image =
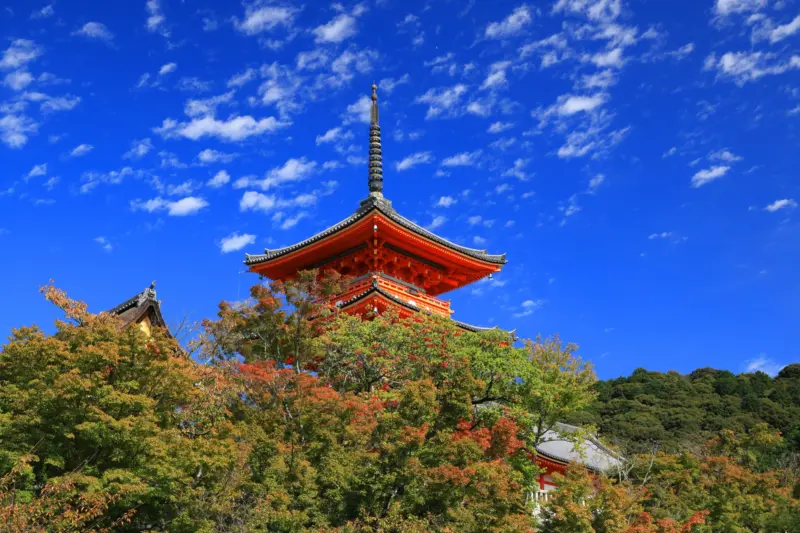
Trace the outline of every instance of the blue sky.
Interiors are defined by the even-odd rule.
[[[781,0],[701,0],[661,2],[609,0],[494,1],[227,2],[161,0],[24,2],[9,2],[0,12],[0,154],[0,244],[5,305],[0,308],[0,329],[35,323],[49,328],[57,314],[36,292],[49,279],[98,311],[115,305],[155,281],[168,322],[212,316],[220,299],[241,300],[256,277],[243,273],[242,255],[296,242],[350,215],[367,193],[368,94],[373,80],[379,84],[386,193],[403,215],[458,243],[508,253],[509,264],[499,276],[449,294],[458,320],[513,329],[526,336],[558,334],[581,345],[581,354],[595,363],[600,377],[616,377],[639,367],[687,372],[701,366],[772,371],[798,359],[800,308],[799,141],[800,106],[800,5]]]

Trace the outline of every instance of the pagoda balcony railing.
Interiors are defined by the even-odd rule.
[[[421,310],[448,316],[452,313],[449,300],[442,300],[429,295],[413,285],[383,273],[369,273],[353,279],[347,285],[343,293],[337,297],[345,300],[367,290],[376,280],[379,287],[390,293],[397,298]]]

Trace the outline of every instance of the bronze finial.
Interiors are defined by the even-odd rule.
[[[372,85],[372,97],[369,145],[369,190],[371,196],[382,196],[383,184],[382,161],[382,153],[381,138],[379,122],[379,115],[377,101],[377,86],[374,82]]]

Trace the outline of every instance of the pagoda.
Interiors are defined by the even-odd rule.
[[[250,271],[273,280],[286,281],[302,270],[318,269],[321,273],[332,271],[339,273],[346,281],[343,291],[336,296],[336,305],[344,312],[361,315],[393,309],[404,317],[420,312],[450,317],[453,312],[449,301],[441,298],[444,294],[498,273],[506,262],[506,256],[490,254],[486,251],[462,246],[436,235],[399,214],[383,193],[384,178],[383,173],[381,135],[377,97],[377,86],[373,84],[369,133],[368,194],[353,214],[336,224],[296,244],[255,255],[246,254],[245,264]],[[459,326],[472,331],[487,329],[456,322]]]
[[[486,250],[473,249],[459,245],[440,237],[400,215],[383,193],[383,172],[381,138],[377,100],[377,88],[373,83],[369,139],[368,196],[351,216],[315,235],[296,244],[255,255],[246,254],[245,264],[250,271],[273,280],[287,281],[303,270],[334,271],[343,276],[346,282],[342,292],[334,297],[338,308],[346,312],[362,316],[391,309],[406,317],[421,312],[450,317],[453,312],[449,301],[441,298],[443,294],[493,275],[506,264],[506,256],[489,254]],[[618,457],[593,437],[586,438],[577,446],[567,435],[579,429],[573,426],[558,423],[537,448],[536,463],[543,470],[538,480],[540,489],[531,496],[538,504],[547,500],[555,485],[552,474],[564,473],[570,462],[578,462],[592,472],[612,470],[619,462]],[[457,325],[472,332],[496,328],[482,328],[455,321]]]

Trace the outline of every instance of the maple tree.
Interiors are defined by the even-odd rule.
[[[45,288],[46,297],[65,311],[52,336],[32,326],[14,330],[0,357],[0,531],[183,532],[439,532],[666,533],[790,531],[798,525],[798,505],[787,470],[782,437],[766,428],[739,436],[726,432],[700,450],[636,457],[621,481],[571,468],[538,517],[533,513],[531,493],[537,489],[536,449],[557,421],[576,417],[595,399],[593,370],[556,337],[517,344],[507,332],[468,333],[445,319],[422,315],[402,318],[390,312],[360,318],[340,313],[329,297],[340,289],[340,279],[304,271],[292,282],[255,285],[247,303],[221,304],[217,319],[205,321],[187,353],[171,335],[155,327],[150,335],[107,314],[95,315],[54,287]]]

